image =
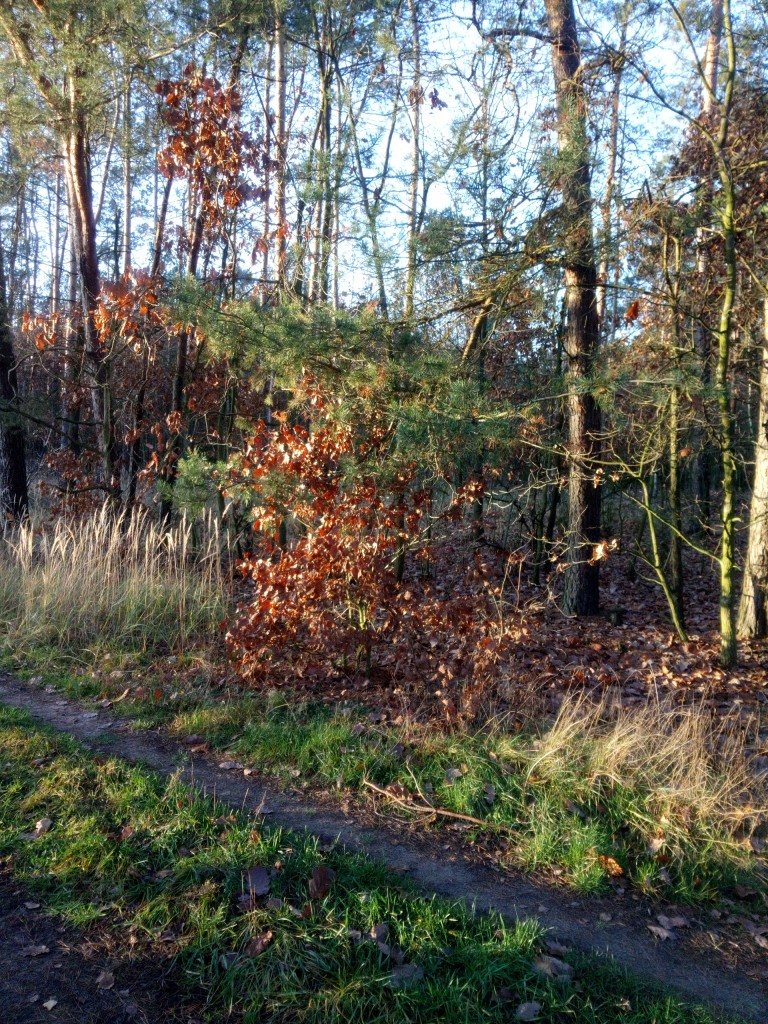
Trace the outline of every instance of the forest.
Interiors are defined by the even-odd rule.
[[[421,831],[569,891],[650,901],[657,943],[694,933],[686,906],[728,917],[726,970],[765,985],[768,813],[768,6],[761,0],[227,0],[0,0],[0,728],[12,762],[46,772],[57,742],[30,721],[89,738],[55,721],[54,692],[138,730],[156,730],[221,771],[269,780],[283,792],[384,819],[415,838]],[[541,955],[549,964],[499,997],[497,969],[477,953],[477,978],[405,948],[407,931],[453,928],[416,901],[388,938],[373,909],[350,930],[364,977],[376,954],[390,966],[386,1005],[339,973],[333,991],[314,981],[312,944],[339,940],[318,906],[350,907],[343,866],[303,837],[284,878],[279,833],[264,831],[259,865],[242,874],[250,824],[133,775],[120,760],[112,782],[92,780],[102,833],[123,850],[172,814],[174,835],[208,828],[197,880],[237,845],[220,916],[203,893],[127,896],[150,858],[154,885],[199,853],[189,839],[121,864],[119,920],[183,962],[185,1019],[268,1021],[591,1020],[710,1021],[709,1010],[668,1009],[668,1016],[615,1016],[617,981],[596,973],[606,1000],[577,1006],[562,995],[565,947]],[[48,863],[81,863],[73,839],[58,838],[47,802],[33,831],[10,781],[0,830],[0,870],[28,887]],[[95,855],[79,896],[46,882],[70,926],[87,926],[107,882]],[[75,820],[84,806],[52,780],[44,798]],[[262,1001],[237,986],[243,963],[269,976]],[[460,911],[462,941],[477,952],[489,936]],[[88,776],[91,755],[60,748],[74,779]],[[512,957],[531,958],[518,924]],[[122,818],[115,809],[141,792],[143,803]],[[192,948],[208,939],[219,951],[207,959]]]

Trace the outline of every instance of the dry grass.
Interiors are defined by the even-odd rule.
[[[647,836],[663,837],[667,852],[689,843],[693,832],[717,845],[742,846],[750,835],[768,822],[768,786],[751,766],[744,728],[735,728],[727,721],[714,721],[704,708],[678,708],[652,698],[644,706],[628,708],[606,699],[596,704],[585,698],[565,700],[551,728],[542,734],[525,758],[524,769],[527,779],[541,779],[591,806],[603,801],[623,804],[628,826]]]
[[[184,520],[172,529],[160,529],[146,511],[115,517],[105,508],[92,517],[72,525],[60,519],[55,525],[38,529],[28,526],[2,537],[0,544],[0,624],[5,650],[23,656],[25,651],[34,651],[37,662],[42,649],[82,661],[83,655],[124,646],[137,650],[182,651],[204,638],[211,639],[226,611],[231,590],[226,545],[212,516],[200,525]]]

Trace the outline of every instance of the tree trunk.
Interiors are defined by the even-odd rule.
[[[717,105],[719,60],[722,38],[724,17],[723,0],[711,0],[709,30],[703,69],[701,111],[702,117],[708,124]],[[701,527],[705,530],[709,527],[711,515],[711,498],[713,463],[713,454],[709,446],[705,428],[699,427],[694,437],[694,447],[697,452],[695,484]],[[706,242],[711,224],[712,186],[707,180],[701,188],[702,222],[696,233],[697,258],[696,267],[699,280],[704,283],[709,273],[709,256]],[[693,345],[701,363],[702,381],[706,388],[711,382],[712,334],[701,317],[694,326]]]
[[[722,531],[720,563],[720,610],[721,662],[726,667],[733,667],[737,658],[735,619],[735,596],[733,582],[735,558],[735,532],[736,522],[735,495],[737,470],[733,434],[733,419],[729,376],[733,309],[735,304],[737,279],[736,230],[736,197],[728,150],[728,139],[736,71],[736,58],[729,0],[723,0],[724,29],[728,56],[728,72],[720,114],[717,137],[713,141],[720,182],[719,217],[724,247],[724,265],[725,277],[717,335],[717,356],[715,383],[720,422],[719,442],[721,453],[723,496],[721,514]]]
[[[275,205],[277,241],[277,283],[279,292],[283,292],[287,286],[287,237],[288,233],[286,209],[287,139],[286,112],[286,66],[285,43],[285,22],[282,7],[279,3],[276,7],[274,37],[276,101],[277,105],[276,130],[276,201]]]
[[[409,0],[408,5],[411,19],[412,37],[412,57],[413,69],[412,84],[409,96],[411,115],[411,161],[407,237],[407,263],[406,270],[404,315],[407,320],[413,316],[416,272],[416,253],[418,226],[418,203],[421,162],[421,107],[423,100],[423,94],[421,64],[421,48],[418,0]]]
[[[91,376],[91,396],[93,416],[99,432],[98,446],[101,457],[103,481],[108,499],[113,503],[118,503],[120,495],[120,482],[118,470],[110,378],[109,352],[102,343],[96,327],[95,316],[100,290],[100,281],[96,241],[96,224],[88,156],[87,131],[74,74],[69,79],[70,122],[69,129],[64,139],[65,179],[72,226],[74,252],[77,262],[85,350]]]
[[[123,103],[123,227],[121,271],[125,275],[130,271],[132,263],[132,172],[131,149],[132,144],[131,135],[132,129],[131,96],[131,77],[129,72],[125,85]]]
[[[18,406],[18,384],[10,323],[10,312],[8,307],[2,243],[0,238],[0,467],[0,530],[8,523],[19,523],[28,517],[29,505],[25,453],[25,441],[23,429],[16,413]]]
[[[567,313],[564,348],[567,360],[569,447],[569,519],[568,562],[565,572],[563,604],[565,613],[571,615],[595,614],[599,609],[599,567],[593,556],[600,529],[601,493],[595,482],[594,458],[598,453],[600,413],[586,386],[598,341],[599,328],[596,299],[597,278],[592,228],[590,166],[587,118],[587,102],[581,78],[581,59],[572,0],[545,0],[556,93],[558,143],[562,164],[560,182],[567,233],[564,265]]]
[[[748,545],[737,623],[737,636],[742,639],[758,639],[768,637],[768,293],[764,300],[763,342],[760,357],[758,421],[755,447],[755,464],[753,488],[750,509]]]
[[[618,150],[621,86],[625,62],[624,52],[626,41],[628,18],[628,7],[622,18],[620,43],[614,66],[614,82],[611,97],[611,114],[608,145],[608,156],[604,199],[602,207],[602,232],[600,260],[596,297],[598,321],[601,334],[605,337],[605,317],[607,282],[611,261],[618,258],[613,251],[613,206],[616,187],[616,173]]]

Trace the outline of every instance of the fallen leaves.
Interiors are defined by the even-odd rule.
[[[680,929],[684,929],[690,927],[689,921],[681,916],[669,916],[662,914],[657,914],[657,922],[664,928],[669,930]]]
[[[243,897],[249,901],[255,898],[267,895],[270,890],[271,880],[267,869],[262,866],[258,865],[249,869],[243,873]]]
[[[272,942],[274,937],[272,930],[267,930],[257,935],[251,939],[244,952],[246,956],[254,958],[261,955],[268,947]]]
[[[598,862],[609,877],[619,877],[623,875],[624,871],[621,865],[612,857],[605,855],[600,855],[598,858]]]
[[[96,980],[97,987],[102,990],[108,990],[114,987],[115,981],[114,974],[110,971],[105,969],[100,972]]]
[[[534,1001],[521,1003],[517,1008],[515,1014],[515,1019],[523,1021],[532,1021],[537,1018],[541,1010],[541,1003]]]
[[[532,966],[534,971],[542,976],[564,983],[569,983],[572,979],[574,972],[574,968],[569,964],[553,956],[543,954],[534,959]]]
[[[394,966],[391,973],[389,981],[390,987],[397,989],[405,988],[415,984],[424,978],[424,971],[421,966],[413,964],[403,964]]]
[[[329,892],[336,877],[335,872],[330,868],[324,865],[321,865],[313,869],[309,884],[309,894],[311,899],[315,899],[322,900]]]
[[[32,958],[36,958],[49,953],[50,951],[48,946],[44,945],[29,945],[21,950],[23,956]]]
[[[35,840],[40,838],[48,832],[53,825],[53,821],[49,818],[46,817],[39,820],[36,824],[34,831],[22,834],[21,838],[25,840]]]
[[[51,997],[42,1004],[46,1010],[51,1011],[58,1005],[58,999]]]

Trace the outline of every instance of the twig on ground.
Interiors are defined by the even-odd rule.
[[[471,816],[433,806],[416,804],[410,801],[403,800],[385,788],[380,787],[366,779],[362,779],[362,784],[410,811],[432,815],[439,815],[463,821],[488,829],[507,831],[513,831],[510,827],[476,818]]]

